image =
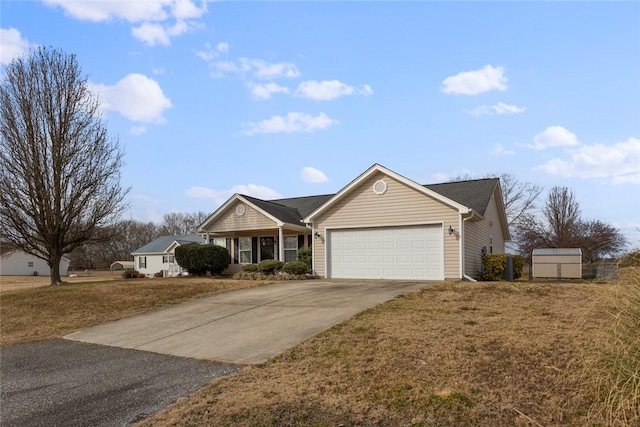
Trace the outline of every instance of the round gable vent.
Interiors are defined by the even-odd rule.
[[[387,190],[387,183],[383,180],[379,180],[374,183],[373,188],[373,192],[378,195],[380,195],[384,194]]]
[[[243,204],[239,204],[236,208],[235,211],[236,215],[241,216],[245,214],[246,210],[244,205]]]

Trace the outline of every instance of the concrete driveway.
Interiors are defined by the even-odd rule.
[[[310,336],[352,316],[359,312],[400,295],[426,288],[433,284],[427,282],[309,280],[284,282],[250,289],[244,289],[204,298],[174,306],[158,311],[124,319],[67,335],[65,339],[198,359],[208,359],[227,363],[244,364],[262,363],[299,343]]]

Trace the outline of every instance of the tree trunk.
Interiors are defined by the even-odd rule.
[[[50,270],[50,285],[54,286],[63,284],[60,275],[60,264],[62,256],[63,255],[57,253],[51,254],[51,258],[49,262]]]

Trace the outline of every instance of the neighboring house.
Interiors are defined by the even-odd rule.
[[[182,236],[163,236],[132,252],[134,259],[134,269],[139,272],[147,276],[152,277],[157,273],[162,272],[163,277],[174,277],[179,275],[184,271],[175,261],[175,248],[181,245],[191,243],[203,243],[203,237],[196,235],[184,235]]]
[[[0,248],[0,275],[11,276],[50,276],[51,272],[50,268],[47,262],[35,256],[18,249],[9,244],[3,244]],[[60,263],[60,276],[67,276],[70,260],[63,256]]]
[[[238,194],[234,195],[202,223],[198,231],[211,243],[227,247],[233,260],[227,272],[232,273],[240,270],[242,265],[272,258],[288,261],[296,259],[298,248],[313,247],[313,275],[328,278],[385,279],[420,280],[471,279],[481,270],[481,258],[484,253],[504,253],[505,242],[510,239],[499,180],[495,178],[427,185],[420,185],[376,163],[336,194],[272,200],[268,201]]]

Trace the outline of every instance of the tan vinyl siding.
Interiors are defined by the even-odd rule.
[[[472,277],[476,277],[482,266],[481,256],[483,246],[489,254],[492,238],[493,253],[500,254],[505,252],[505,237],[502,231],[502,227],[496,201],[496,192],[494,192],[485,212],[484,219],[476,221],[466,221],[464,226],[465,252],[465,274]]]
[[[315,231],[319,232],[323,238],[313,238],[314,274],[325,277],[326,268],[325,231],[329,229],[394,226],[429,224],[443,224],[443,230],[447,230],[451,225],[457,231],[459,226],[459,215],[457,210],[449,206],[381,173],[376,173],[367,179],[315,219]],[[444,272],[447,279],[460,278],[460,265],[458,236],[443,232],[444,248]],[[373,184],[381,178],[387,183],[387,191],[381,195],[373,193]]]
[[[278,227],[275,222],[250,206],[239,201],[236,202],[231,204],[213,224],[210,224],[208,228],[203,231],[207,232],[222,233],[243,230],[258,230]],[[245,204],[245,213],[240,216],[236,214],[235,209],[240,204]]]

